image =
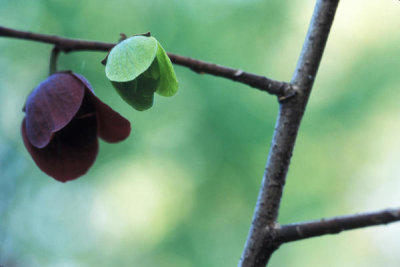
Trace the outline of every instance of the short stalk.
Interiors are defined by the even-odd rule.
[[[49,75],[51,75],[57,72],[57,66],[58,58],[60,51],[60,49],[56,46],[54,46],[51,52],[49,66]]]

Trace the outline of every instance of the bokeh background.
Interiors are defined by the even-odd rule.
[[[239,260],[251,221],[278,109],[275,97],[235,82],[206,75],[200,75],[180,66],[175,67],[180,84],[179,93],[172,98],[156,97],[154,108],[144,112],[135,111],[123,102],[106,79],[101,61],[106,54],[99,52],[78,52],[60,56],[59,69],[71,69],[87,77],[95,88],[97,95],[132,122],[133,132],[127,141],[112,145],[102,142],[98,159],[87,175],[77,180],[62,184],[43,174],[35,165],[23,145],[20,135],[20,124],[24,115],[21,110],[28,93],[47,77],[50,45],[0,37],[0,265],[9,267],[52,266],[60,267],[107,266],[235,266]],[[396,0],[345,0],[340,4],[322,63],[301,128],[288,177],[279,218],[280,224],[399,206],[400,202],[400,33],[400,2]],[[0,0],[0,25],[24,30],[70,37],[111,42],[117,41],[121,32],[130,35],[150,31],[168,51],[257,73],[279,80],[291,79],[313,9],[314,1],[244,0],[97,1],[93,0],[46,1]],[[393,224],[301,241],[282,246],[272,259],[269,266],[400,266],[400,225]]]

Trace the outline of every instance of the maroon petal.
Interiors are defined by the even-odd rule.
[[[57,73],[50,76],[37,87],[33,91],[29,96],[26,103],[26,135],[30,143],[37,148],[42,148],[48,145],[52,137],[53,133],[65,127],[72,119],[78,111],[81,105],[85,91],[85,85],[80,82],[69,72]]]
[[[25,118],[22,124],[21,130],[25,146],[40,169],[47,174],[59,181],[64,182],[75,179],[86,173],[94,162],[98,152],[98,141],[96,133],[97,122],[94,116],[85,118],[72,120],[67,126],[55,134],[51,141],[46,147],[39,149],[29,143],[25,125]]]
[[[119,142],[127,138],[131,131],[131,127],[130,122],[123,117],[102,101],[94,94],[94,90],[89,82],[86,78],[79,74],[73,73],[74,76],[86,85],[86,91],[87,95],[84,97],[89,97],[91,101],[94,105],[96,110],[97,115],[97,119],[98,135],[105,141],[112,143]]]
[[[125,139],[129,136],[131,131],[131,127],[130,122],[99,99],[95,95],[90,96],[94,99],[95,108],[97,113],[97,122],[98,136],[102,138],[105,141],[112,143],[119,142]]]
[[[87,79],[83,76],[79,74],[72,72],[71,74],[81,82],[94,94],[94,91],[92,86]]]

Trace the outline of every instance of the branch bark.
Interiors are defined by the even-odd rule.
[[[318,0],[316,4],[309,28],[297,66],[291,82],[296,89],[297,95],[281,103],[272,142],[258,198],[252,223],[239,266],[265,266],[273,252],[278,248],[280,244],[277,238],[275,229],[282,195],[288,169],[298,131],[322,56],[334,17],[339,0]]]
[[[198,73],[204,73],[225,78],[245,84],[281,98],[287,98],[293,95],[293,88],[289,83],[278,81],[259,75],[211,63],[171,53],[167,53],[170,59],[175,64],[189,68]],[[0,26],[0,36],[28,40],[50,44],[54,44],[59,50],[67,53],[74,51],[109,51],[116,44],[112,43],[65,38],[53,35],[49,35],[29,32],[12,29]]]
[[[252,223],[239,266],[265,266],[274,251],[282,244],[312,237],[338,233],[342,231],[400,221],[400,209],[390,209],[372,213],[351,215],[314,221],[297,223],[279,226],[277,222],[280,204],[293,150],[301,122],[331,28],[339,0],[317,0],[313,15],[298,63],[291,82],[287,83],[273,80],[266,77],[223,66],[170,53],[168,55],[173,63],[189,68],[198,73],[206,73],[236,81],[278,96],[280,101],[280,107],[273,138],[254,214]],[[58,51],[68,52],[77,51],[108,51],[116,44],[93,41],[80,40],[15,30],[0,26],[0,36],[35,41],[54,45],[52,60],[54,64]]]
[[[279,243],[283,243],[306,239],[312,237],[321,236],[329,234],[336,234],[348,230],[378,225],[386,224],[398,221],[400,221],[400,208],[395,209],[389,209],[376,212],[362,214],[358,214],[331,218],[314,221],[284,225],[277,229],[277,239]]]

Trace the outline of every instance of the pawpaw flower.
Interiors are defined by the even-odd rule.
[[[75,179],[85,174],[94,162],[98,152],[98,136],[105,141],[112,143],[122,141],[128,137],[131,129],[129,121],[124,118],[96,97],[90,84],[83,76],[70,72],[59,72],[50,76],[36,87],[28,97],[24,108],[25,114],[21,129],[24,144],[28,151],[39,168],[45,173],[59,181],[64,182]]]

